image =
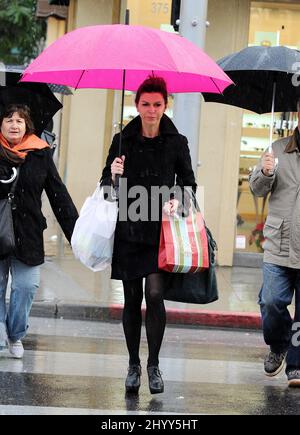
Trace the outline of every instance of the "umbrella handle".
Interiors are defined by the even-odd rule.
[[[6,180],[0,180],[1,183],[6,184],[12,183],[16,178],[17,176],[17,171],[15,167],[12,168],[13,173],[12,177],[10,179]]]
[[[120,183],[120,177],[121,179],[120,175],[116,174],[115,179],[114,187],[117,194],[117,198],[118,196],[119,189]]]

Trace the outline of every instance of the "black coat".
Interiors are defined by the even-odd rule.
[[[41,197],[44,188],[47,195],[54,213],[68,241],[70,241],[71,237],[78,214],[70,196],[58,173],[52,158],[52,153],[49,147],[44,149],[28,152],[25,162],[21,165],[15,193],[15,202],[16,208],[13,212],[13,219],[16,243],[16,248],[14,255],[21,261],[28,265],[32,266],[42,264],[44,260],[44,253],[43,232],[47,227],[46,220],[41,211],[42,204]],[[0,178],[3,179],[11,172],[10,166],[5,161],[0,159]],[[11,186],[10,184],[4,184],[0,183],[0,199],[6,198]]]
[[[174,185],[185,186],[191,186],[195,192],[196,184],[191,162],[190,154],[186,137],[180,134],[170,119],[164,114],[160,124],[160,135],[154,145],[147,146],[147,142],[141,135],[141,120],[139,116],[132,120],[123,130],[122,147],[121,155],[125,155],[125,161],[123,178],[127,178],[128,189],[136,185],[144,186],[150,195],[151,186],[167,186],[171,189]],[[118,221],[116,229],[114,250],[118,249],[118,241],[121,240],[130,242],[145,243],[149,245],[158,245],[161,222],[141,221],[135,222],[129,220],[125,221]],[[111,185],[111,164],[116,157],[119,156],[119,134],[115,134],[101,179],[101,185]],[[131,199],[127,199],[129,207]]]

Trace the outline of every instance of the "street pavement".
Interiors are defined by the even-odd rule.
[[[32,316],[40,316],[86,320],[121,320],[123,300],[123,293],[121,281],[110,280],[110,269],[95,273],[86,268],[70,255],[62,258],[48,257],[42,267],[41,284],[33,306]],[[217,267],[217,274],[219,293],[219,300],[213,303],[205,305],[185,304],[166,301],[168,323],[173,324],[196,325],[253,329],[259,329],[261,325],[257,299],[262,280],[262,273],[261,269],[241,267]]]
[[[161,353],[160,365],[165,383],[165,393],[151,396],[148,389],[146,370],[147,348],[144,326],[141,347],[143,374],[139,396],[125,396],[124,391],[124,381],[128,367],[127,354],[121,322],[123,295],[121,282],[110,280],[110,270],[98,273],[91,272],[70,255],[62,258],[48,257],[42,267],[41,284],[33,305],[28,333],[24,340],[25,354],[23,360],[12,359],[7,350],[0,351],[0,415],[12,414],[125,415],[157,415],[172,414],[176,415],[229,414],[300,414],[300,398],[299,389],[289,389],[283,372],[275,378],[267,378],[263,373],[263,360],[267,349],[263,341],[257,297],[262,281],[261,269],[237,267],[218,267],[217,272],[219,291],[219,300],[209,305],[195,305],[166,302],[167,314],[167,327]]]
[[[261,332],[197,327],[168,326],[161,352],[160,365],[165,383],[164,394],[150,395],[146,373],[147,347],[144,328],[141,341],[142,383],[139,395],[125,396],[124,381],[127,371],[127,353],[121,322],[97,322],[61,319],[39,318],[31,317],[29,333],[24,340],[25,353],[23,360],[12,359],[7,350],[0,352],[0,415],[14,414],[81,415],[155,415],[160,416],[168,414],[197,415],[200,422],[202,414],[267,415],[300,415],[300,390],[288,388],[284,372],[272,379],[263,375],[263,359],[266,351]]]

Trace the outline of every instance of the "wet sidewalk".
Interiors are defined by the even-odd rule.
[[[103,321],[120,320],[122,315],[123,300],[122,281],[110,280],[110,270],[95,273],[89,270],[71,256],[67,256],[61,259],[54,257],[47,258],[45,263],[42,267],[41,280],[41,285],[35,300],[31,315],[36,316],[88,320],[99,320]],[[166,301],[167,317],[168,323],[179,324],[257,329],[261,327],[257,297],[262,281],[262,273],[260,269],[241,267],[217,267],[217,273],[219,292],[219,301],[206,305],[201,305],[177,303]]]

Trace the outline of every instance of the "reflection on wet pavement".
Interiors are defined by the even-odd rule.
[[[6,349],[0,352],[0,414],[171,414],[300,414],[300,398],[299,389],[289,389],[284,372],[274,378],[266,378],[263,373],[263,360],[266,350],[260,333],[241,331],[232,331],[198,328],[180,328],[168,327],[160,358],[160,365],[165,383],[165,393],[154,396],[149,393],[146,369],[147,349],[145,335],[143,330],[141,351],[142,367],[141,387],[139,395],[125,395],[124,382],[128,364],[126,347],[121,324],[31,318],[30,333],[24,341],[25,355],[22,361],[12,359]]]
[[[42,267],[41,285],[36,301],[50,301],[63,302],[77,304],[93,304],[98,305],[119,304],[123,304],[123,291],[121,281],[110,280],[110,269],[101,272],[95,273],[89,270],[77,261],[71,256],[60,259],[55,257],[50,257]],[[257,296],[261,286],[262,278],[262,273],[260,269],[237,267],[217,267],[217,273],[220,297],[219,300],[211,304],[205,305],[205,310],[211,310],[247,312],[259,312],[257,301]],[[203,306],[186,304],[180,304],[167,301],[166,306],[172,308],[182,308],[203,309]]]

